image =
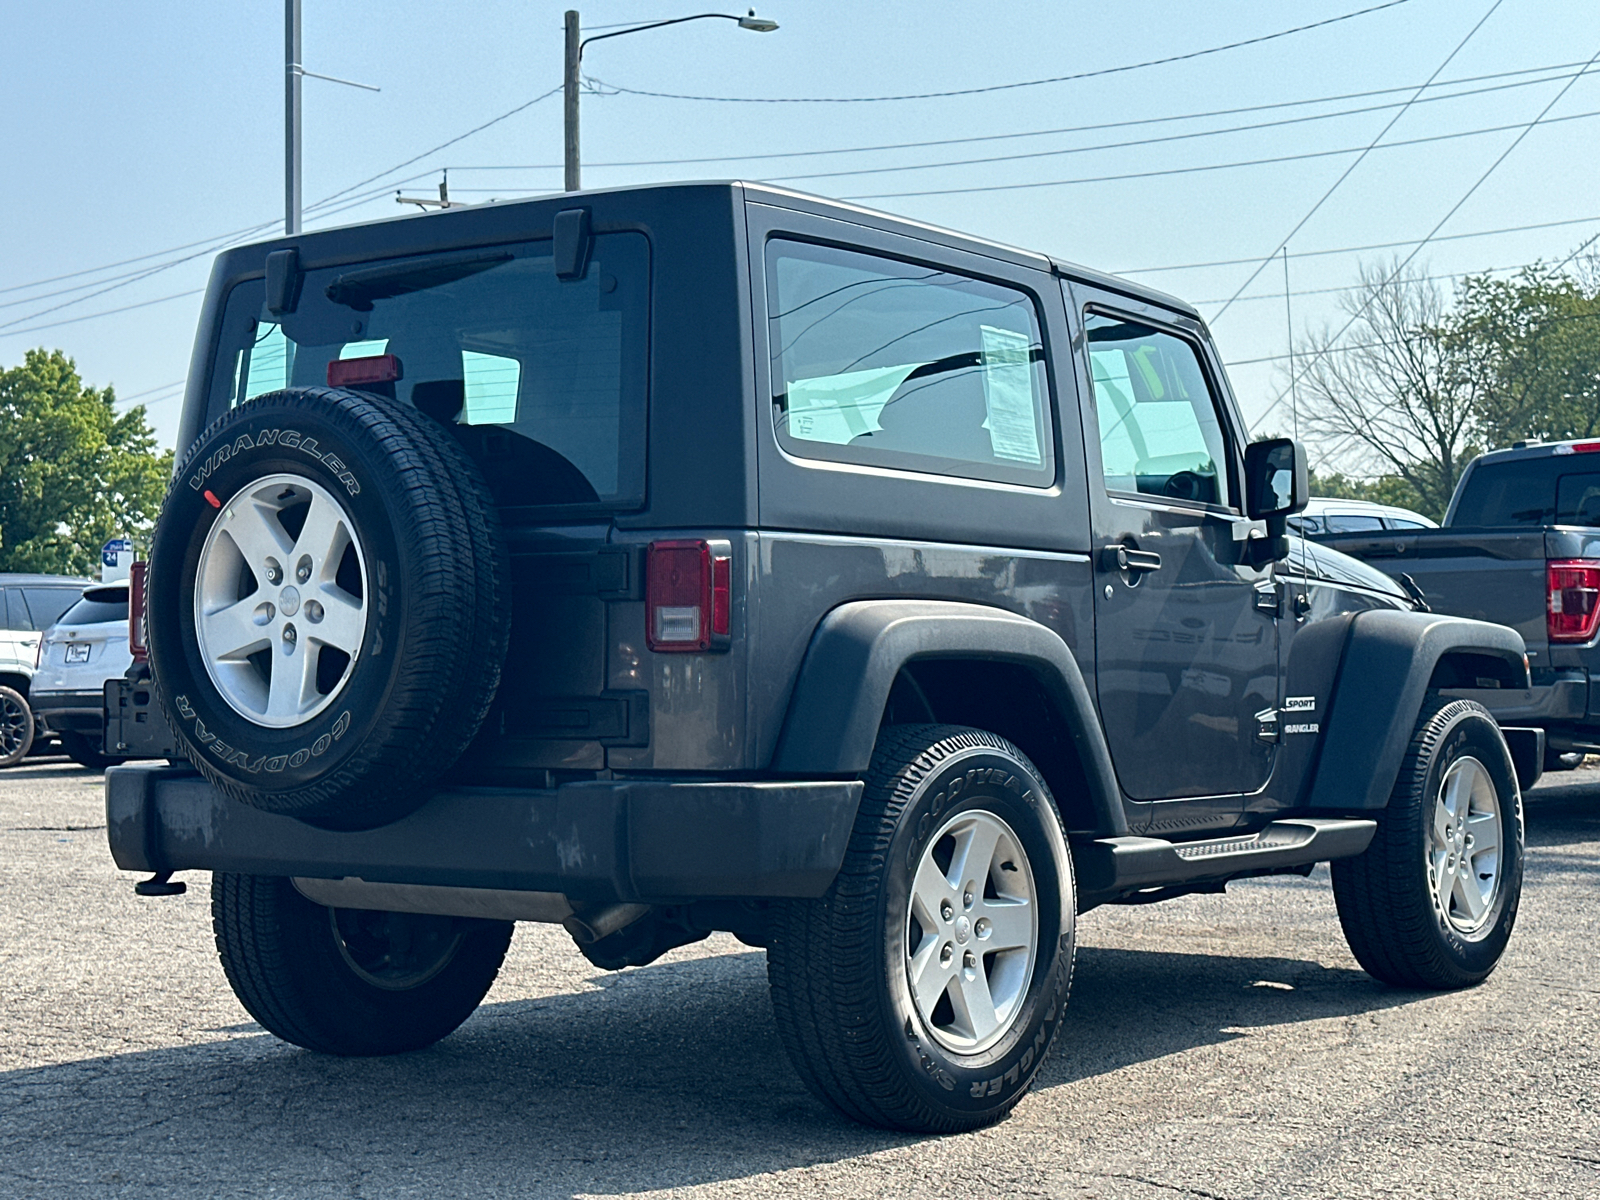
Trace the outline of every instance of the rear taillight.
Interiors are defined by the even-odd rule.
[[[347,387],[397,381],[403,377],[403,368],[399,358],[392,354],[370,356],[330,361],[327,366],[327,380],[330,387]]]
[[[1552,643],[1584,643],[1593,639],[1600,616],[1600,560],[1556,560],[1547,562],[1547,635]]]
[[[130,566],[129,587],[129,619],[128,642],[131,655],[136,662],[148,662],[148,652],[144,636],[144,618],[147,562],[136,561]]]
[[[654,542],[648,547],[646,569],[647,645],[654,652],[701,652],[726,648],[730,639],[731,617],[731,553],[727,543],[701,540],[671,540]]]

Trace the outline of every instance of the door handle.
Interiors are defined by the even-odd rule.
[[[1117,544],[1103,547],[1100,556],[1102,569],[1137,573],[1152,572],[1160,569],[1163,562],[1159,553],[1131,548],[1125,545]]]

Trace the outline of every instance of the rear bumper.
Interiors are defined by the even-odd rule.
[[[73,731],[93,734],[97,742],[104,725],[104,700],[102,691],[71,691],[31,690],[29,700],[36,717],[44,722],[54,732]]]
[[[562,893],[574,900],[673,903],[713,897],[802,898],[821,896],[839,871],[861,796],[861,782],[692,782],[625,780],[574,783],[551,789],[460,788],[441,791],[410,816],[377,830],[333,833],[224,799],[193,771],[153,763],[110,768],[105,777],[108,838],[114,860],[125,871],[211,870],[266,875]]]

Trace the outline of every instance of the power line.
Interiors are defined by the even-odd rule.
[[[1099,176],[946,189],[935,189],[843,196],[844,200],[867,200],[998,192],[1181,175],[1236,168],[1307,160],[1361,152],[1365,148],[1360,146],[1213,164]],[[1523,128],[1516,123],[1384,143],[1375,149],[1388,150],[1490,134]],[[1551,119],[1542,123],[1548,125],[1600,116],[1600,110]]]
[[[1393,282],[1423,248],[1454,215],[1521,143],[1531,131],[1542,123],[1553,124],[1545,119],[1576,82],[1576,75],[1551,99],[1534,119],[1526,123],[1512,141],[1451,207],[1433,228],[1392,271],[1379,288]],[[1336,341],[1364,314],[1376,294],[1374,290],[1329,341]],[[1311,362],[1297,375],[1291,378],[1291,388],[1313,368],[1327,351],[1313,351]],[[1257,419],[1258,425],[1284,398],[1288,391],[1279,394]],[[1588,62],[1600,60],[1599,48]]]
[[[586,169],[697,165],[867,153],[992,142],[1106,130],[1237,115],[1361,99],[1412,91],[1419,85],[1407,85],[1296,100],[1145,118],[1137,118],[1059,128],[919,141],[785,152],[648,160],[624,160],[584,163]],[[1458,78],[1419,86],[1442,88],[1582,67],[1584,63],[1572,62]],[[471,172],[539,170],[561,170],[562,162],[524,164],[491,164],[451,166],[450,171]],[[1423,103],[1446,100],[1538,84],[1568,77],[1550,74],[1545,78],[1468,90],[1437,97],[1424,97]]]
[[[1460,271],[1417,277],[1415,282],[1436,282],[1474,276],[1521,270],[1528,263],[1511,266]],[[1360,286],[1359,284],[1347,284],[1333,287],[1310,289],[1297,289],[1288,294],[1294,297],[1317,296],[1349,291]],[[1285,294],[1282,290],[1239,297],[1240,302],[1275,301],[1283,299]],[[1203,305],[1222,303],[1220,298],[1189,301],[1197,308]]]
[[[1230,298],[1211,319],[1213,324],[1224,315],[1234,302],[1289,242],[1309,221],[1419,99],[1428,85],[1439,76],[1502,4],[1504,0],[1493,0],[1489,8],[1472,28],[1439,65],[1424,85],[1415,92],[1354,161],[1350,163],[1331,185],[1265,259],[1255,269]]]
[[[912,94],[857,97],[736,97],[679,94],[621,87],[592,77],[585,77],[587,82],[617,93],[657,98],[725,103],[786,104],[843,104],[889,102],[956,97],[992,93],[1100,77],[1180,62],[1267,42],[1346,21],[1409,3],[1411,0],[1388,0],[1382,3],[1319,21],[1231,43],[1145,61],[1055,77],[962,89]]]
[[[1600,221],[1600,215],[1583,218],[1575,218],[1434,237],[1433,241],[1441,242],[1547,229]],[[1258,260],[1254,256],[1247,258],[1124,269],[1113,272],[1122,276],[1173,271],[1192,270],[1253,263]],[[1397,241],[1295,252],[1296,259],[1405,247],[1417,244],[1421,238]]]
[[[146,307],[186,297],[199,295],[205,291],[203,287],[158,298],[133,303],[115,308],[18,329],[10,329],[0,333],[0,338],[25,335],[97,318]]]
[[[1054,157],[1116,149],[1141,147],[1302,124],[1382,111],[1397,107],[1401,109],[1385,128],[1386,133],[1413,102],[1408,101],[1401,105],[1385,104],[1224,127],[1219,129],[1199,130],[1139,139],[987,157],[914,164],[848,169],[797,175],[768,177],[771,182],[786,182],[966,166]],[[1362,158],[1375,147],[1376,139],[1362,151]],[[1474,95],[1478,92],[1465,92],[1458,95]]]
[[[1185,175],[1362,153],[1367,147],[1358,146],[1185,167],[1008,184],[980,185],[971,187],[847,195],[837,199],[856,201],[1014,191]],[[1485,135],[1524,128],[1517,123],[1388,142],[1374,149],[1389,150]],[[551,189],[538,187],[509,187],[505,188],[456,188],[457,193],[506,195],[543,192]],[[1599,110],[1550,119],[1541,123],[1548,125],[1600,116]],[[1259,261],[1254,257],[1240,261],[1251,263]]]

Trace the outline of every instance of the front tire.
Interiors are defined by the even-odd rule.
[[[775,1015],[787,1051],[810,1091],[845,1115],[870,1125],[924,1132],[952,1132],[984,1126],[1003,1117],[1025,1095],[1057,1032],[1069,989],[1075,943],[1075,896],[1070,858],[1051,794],[1030,761],[1011,743],[984,731],[953,726],[901,726],[881,733],[843,868],[824,898],[783,904],[774,915],[768,960]]]
[[[342,1056],[388,1055],[425,1048],[451,1033],[476,1009],[493,983],[509,945],[513,923],[459,918],[327,908],[302,896],[287,878],[218,873],[213,876],[212,913],[216,944],[228,982],[245,1009],[271,1034],[307,1049]]]
[[[1492,715],[1475,701],[1434,699],[1422,709],[1408,753],[1373,842],[1361,856],[1331,863],[1335,902],[1349,946],[1362,967],[1373,976],[1398,988],[1455,989],[1478,984],[1494,970],[1508,945],[1519,904],[1523,873],[1524,826],[1520,793],[1511,759]]]
[[[0,768],[10,767],[21,761],[28,753],[33,743],[36,729],[34,716],[25,696],[10,687],[0,686]]]

